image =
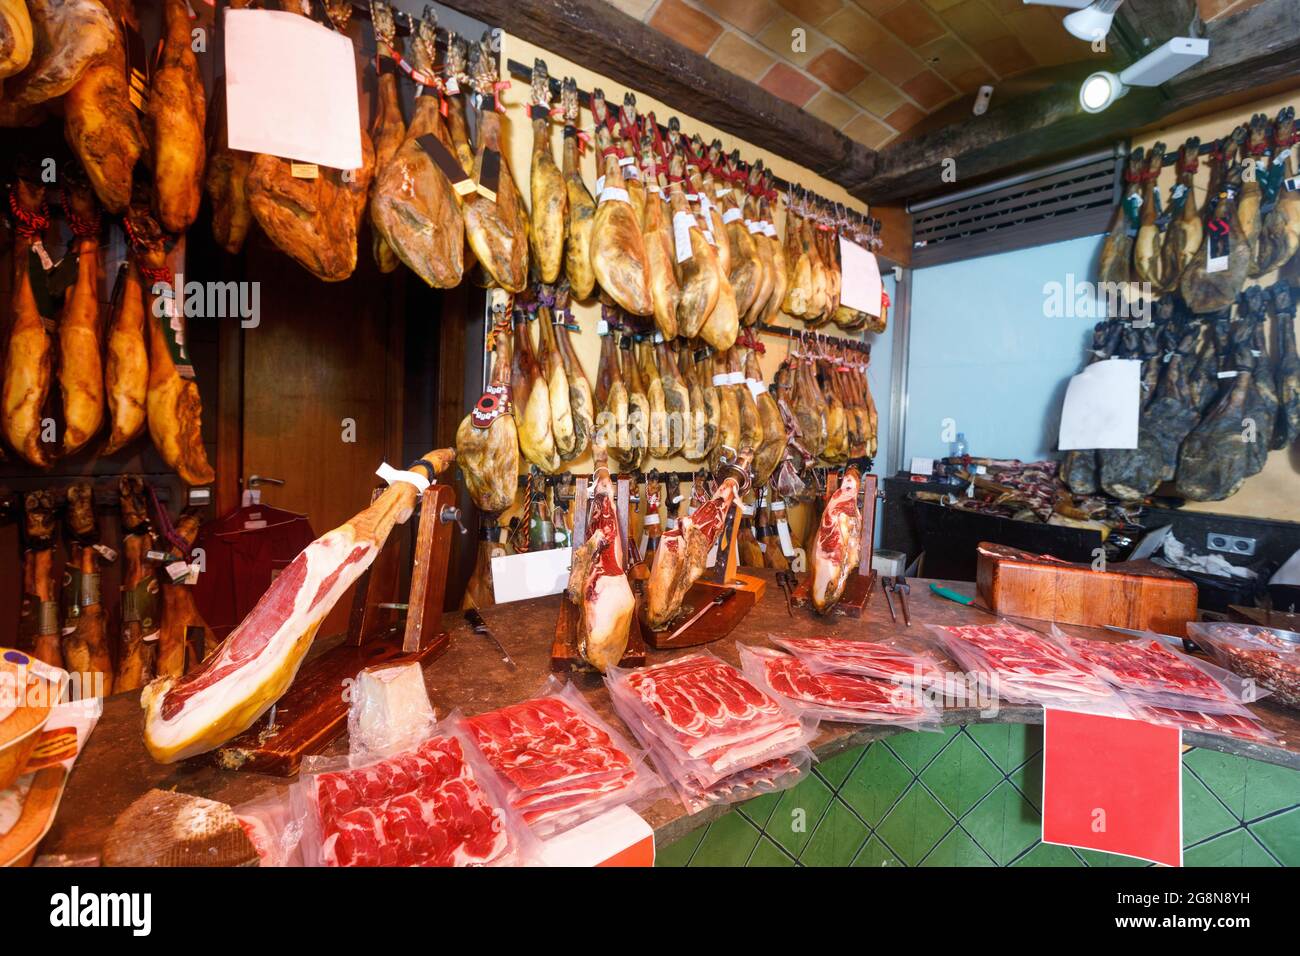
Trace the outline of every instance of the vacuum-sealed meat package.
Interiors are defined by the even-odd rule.
[[[650,798],[664,786],[647,763],[644,752],[632,746],[593,711],[573,685],[552,678],[538,697],[463,720],[464,727],[485,761],[497,774],[509,803],[540,837],[564,831],[616,806]]]

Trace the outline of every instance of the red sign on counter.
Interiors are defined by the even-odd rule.
[[[1149,724],[1133,720],[1047,709],[1045,713],[1042,842],[1109,852],[1173,866],[1182,866],[1181,733],[1177,728]]]

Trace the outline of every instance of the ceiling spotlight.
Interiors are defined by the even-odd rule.
[[[1066,16],[1062,22],[1065,29],[1075,37],[1085,41],[1092,42],[1103,38],[1109,33],[1115,13],[1123,0],[1095,0],[1090,5]]]
[[[1206,58],[1209,52],[1209,40],[1202,38],[1175,37],[1116,75],[1108,71],[1098,71],[1087,77],[1080,89],[1079,99],[1081,108],[1090,113],[1100,112],[1124,95],[1130,86],[1149,87],[1158,86]]]

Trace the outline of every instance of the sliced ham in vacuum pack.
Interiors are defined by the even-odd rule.
[[[798,657],[768,648],[741,646],[740,651],[743,671],[756,685],[783,700],[788,706],[808,717],[845,722],[886,724],[914,729],[940,730],[942,713],[928,700],[925,691],[913,685],[848,673],[814,671]]]
[[[1156,636],[1120,641],[1095,640],[1068,635],[1054,627],[1053,635],[1085,666],[1124,694],[1126,701],[1139,701],[1152,707],[1208,713],[1232,714],[1249,716],[1243,705],[1267,695],[1268,691],[1260,691],[1229,672],[1207,662],[1199,661],[1178,652]]]
[[[1126,717],[1129,711],[1119,697],[1104,680],[1078,661],[1059,643],[1046,635],[1006,622],[957,626],[930,625],[950,656],[1003,699],[1014,702],[1029,703],[1066,710]]]
[[[632,746],[593,711],[573,685],[551,678],[538,697],[463,720],[463,726],[486,763],[496,772],[508,802],[542,838],[569,829],[613,807],[646,799],[663,789],[663,783],[647,764],[644,752]]]
[[[638,722],[683,773],[691,775],[701,786],[709,786],[728,776],[766,760],[794,752],[809,742],[816,733],[815,722],[802,720],[771,695],[752,685],[737,668],[708,653],[693,653],[661,664],[630,670],[609,668],[604,678],[619,715],[635,730]]]
[[[1217,622],[1213,623],[1193,623],[1188,625],[1189,638],[1224,667],[1243,678],[1272,691],[1274,701],[1294,709],[1300,709],[1300,634],[1280,629],[1248,624]]]
[[[352,766],[346,758],[308,758],[292,791],[295,813],[303,819],[302,859],[307,866],[481,866],[526,865],[538,859],[538,843],[520,816],[506,802],[493,774],[458,728],[454,715],[435,726],[433,733],[412,749],[360,766]]]
[[[1184,730],[1221,734],[1259,742],[1274,744],[1278,742],[1276,736],[1269,731],[1248,711],[1243,708],[1237,713],[1206,713],[1152,705],[1125,695],[1133,715],[1137,719],[1156,724],[1178,727]]]
[[[925,687],[943,680],[949,668],[934,654],[915,651],[894,641],[854,640],[830,637],[794,638],[773,637],[772,641],[801,660],[814,672],[831,672],[851,674]]]

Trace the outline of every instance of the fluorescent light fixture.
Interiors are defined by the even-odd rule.
[[[1115,13],[1123,0],[1095,0],[1090,5],[1066,16],[1062,22],[1066,30],[1077,38],[1090,42],[1103,38],[1109,33]]]
[[[1079,104],[1086,112],[1099,113],[1124,95],[1130,86],[1151,87],[1160,85],[1206,58],[1209,53],[1209,40],[1202,38],[1175,37],[1135,63],[1126,68],[1117,75],[1108,71],[1099,71],[1090,75],[1080,87]]]

